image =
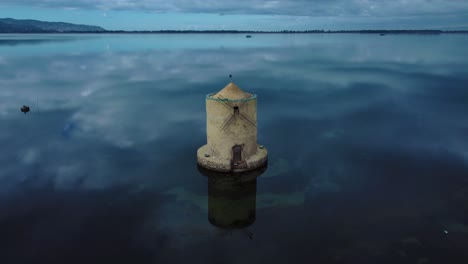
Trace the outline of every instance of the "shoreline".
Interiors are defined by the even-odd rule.
[[[439,30],[351,30],[347,31],[343,30],[333,31],[318,30],[302,31],[249,31],[227,30],[175,30],[140,31],[124,31],[119,30],[115,31],[66,31],[60,32],[54,31],[46,32],[48,31],[40,32],[0,32],[0,34],[379,34],[383,36],[388,35],[429,35],[452,34],[468,34],[468,30],[451,31]]]

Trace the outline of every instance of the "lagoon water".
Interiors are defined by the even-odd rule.
[[[258,34],[247,40],[243,34],[192,34],[155,35],[0,35],[0,263],[377,263],[468,263],[468,92],[468,35],[429,35],[289,34]],[[206,143],[204,101],[206,94],[220,90],[228,83],[230,73],[241,88],[258,94],[259,142],[270,149],[268,170],[255,180],[230,186],[213,187],[211,178],[201,175],[196,166],[196,149]],[[248,228],[228,229],[213,225],[213,217],[223,220],[236,210],[247,210],[254,221]],[[19,110],[23,104],[31,107],[31,112],[24,114]]]

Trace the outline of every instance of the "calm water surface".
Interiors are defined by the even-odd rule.
[[[249,40],[243,35],[0,35],[0,263],[394,263],[468,263],[468,77],[468,35],[415,36],[417,35],[255,35]],[[219,180],[201,175],[196,166],[196,149],[206,143],[204,96],[227,85],[229,74],[233,74],[236,83],[245,90],[258,94],[259,142],[267,146],[270,152],[268,169],[260,176],[237,181]],[[31,112],[25,115],[19,111],[23,104],[31,106]]]

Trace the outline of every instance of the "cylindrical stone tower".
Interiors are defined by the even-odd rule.
[[[208,219],[211,224],[221,228],[232,229],[245,228],[254,223],[256,216],[256,189],[257,183],[256,178],[244,180],[234,177],[226,179],[217,179],[209,178],[208,185]]]
[[[208,216],[209,222],[213,225],[223,229],[242,229],[246,228],[254,223],[256,218],[256,197],[257,177],[260,177],[267,169],[266,165],[258,169],[240,173],[218,172],[206,169],[198,165],[199,172],[208,178]]]
[[[207,124],[207,145],[198,149],[197,155],[198,163],[205,168],[217,171],[231,171],[238,172],[252,170],[263,166],[267,161],[267,150],[262,146],[257,144],[257,96],[243,91],[238,86],[231,82],[223,89],[217,93],[206,95],[206,102]]]

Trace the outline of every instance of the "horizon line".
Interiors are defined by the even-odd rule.
[[[452,33],[468,33],[468,30],[451,30],[429,29],[364,29],[342,30],[266,30],[241,30],[211,29],[207,30],[177,29],[146,30],[110,30],[104,29],[101,31],[51,31],[33,32],[35,31],[27,32],[0,32],[0,34],[54,34],[67,33],[67,34],[74,33],[93,33],[97,34],[114,33],[236,33],[241,34],[245,33],[258,34],[264,34],[281,33],[285,34],[290,33],[301,33],[305,34],[310,33],[390,33],[424,33],[429,34]]]

